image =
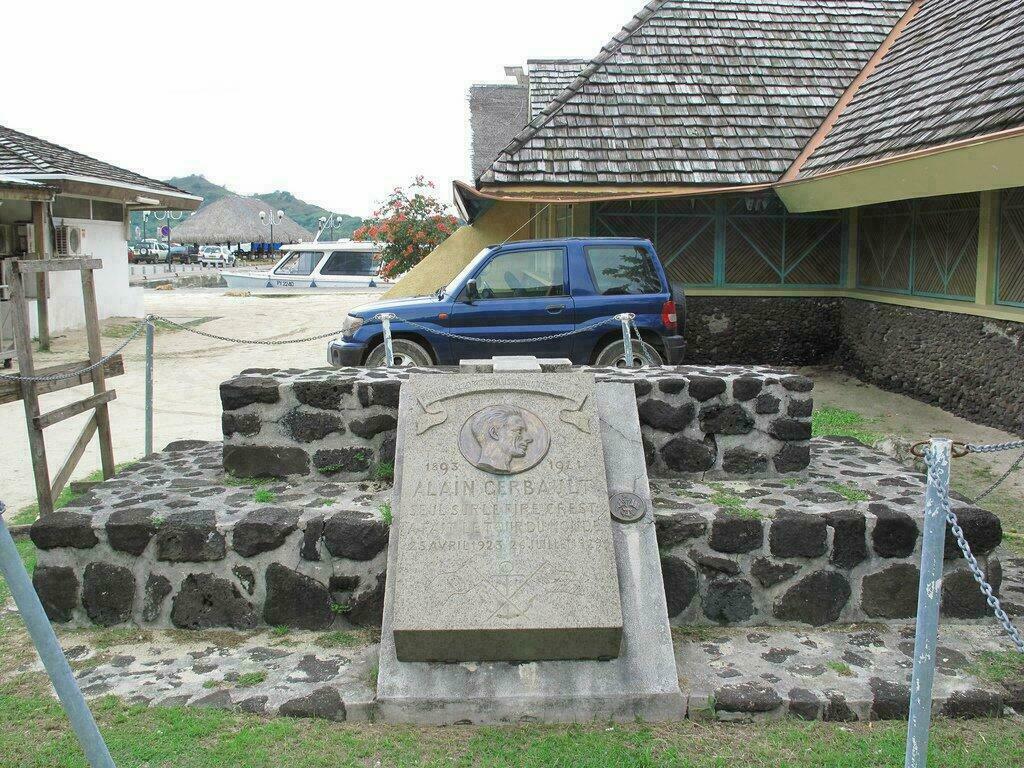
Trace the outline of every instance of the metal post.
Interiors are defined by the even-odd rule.
[[[154,325],[152,320],[147,318],[146,323],[146,348],[145,383],[145,457],[153,455],[153,421],[154,417],[153,406],[154,343]]]
[[[925,454],[928,469],[920,575],[908,727],[905,757],[905,768],[926,768],[928,742],[942,584],[946,518],[949,505],[949,479],[952,442],[948,439],[932,438]]]
[[[394,358],[393,347],[390,324],[391,319],[397,317],[391,313],[382,313],[380,317],[382,322],[384,337],[386,360],[386,364],[389,368],[394,366]]]
[[[45,612],[24,568],[15,544],[2,518],[3,506],[0,503],[0,569],[9,586],[19,611],[74,730],[91,768],[116,768],[114,763],[75,679]]]
[[[620,320],[622,329],[626,365],[629,369],[634,367],[634,357],[629,322],[635,316],[630,313],[621,313],[615,317]]]

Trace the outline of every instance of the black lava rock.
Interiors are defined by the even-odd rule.
[[[713,468],[717,457],[717,447],[712,436],[708,436],[703,442],[680,436],[665,443],[661,449],[661,455],[667,467],[672,470],[683,472],[703,472]]]
[[[92,518],[88,515],[61,509],[38,519],[31,525],[30,534],[32,542],[40,549],[47,550],[63,547],[81,549],[93,548],[99,541],[92,527]]]
[[[635,395],[638,399],[645,397],[653,391],[653,386],[651,382],[640,379],[636,379],[633,383]]]
[[[987,555],[996,549],[1002,541],[1002,533],[1001,522],[997,516],[988,510],[970,507],[956,509],[958,521],[975,556]],[[962,554],[950,527],[947,525],[945,540],[945,559],[949,560],[962,558]]]
[[[339,722],[345,721],[347,716],[345,705],[336,689],[328,686],[320,688],[305,696],[287,701],[279,707],[278,714],[283,716],[299,718],[324,719]]]
[[[764,558],[757,558],[751,566],[751,574],[763,588],[768,588],[780,583],[792,577],[801,569],[799,565],[788,563],[776,563]]]
[[[877,678],[870,678],[869,683],[873,696],[870,714],[872,720],[906,720],[909,715],[909,707],[910,691],[907,685],[895,683]]]
[[[747,401],[752,399],[760,393],[763,387],[762,379],[750,377],[741,377],[734,380],[732,386],[733,398],[737,401]]]
[[[389,535],[389,527],[382,521],[360,512],[346,510],[336,514],[325,521],[323,538],[327,548],[333,556],[362,561],[370,560],[387,546]]]
[[[126,568],[101,562],[89,563],[84,572],[82,599],[83,605],[90,620],[95,624],[102,626],[111,626],[125,622],[131,619],[135,593],[135,580],[131,571]]]
[[[828,696],[828,700],[822,713],[822,720],[825,722],[854,722],[858,720],[856,713],[850,708],[844,696],[838,692],[834,691],[828,691],[826,695]]]
[[[265,622],[272,626],[283,626],[311,630],[321,630],[329,628],[334,623],[335,617],[328,588],[316,580],[273,562],[266,570],[266,596],[263,613]]]
[[[986,598],[969,570],[963,567],[944,576],[942,587],[942,602],[941,609],[942,615],[950,618],[965,619],[985,618],[991,615],[991,610],[987,604]],[[998,560],[992,559],[985,570],[986,579],[993,588],[993,592],[998,596],[1002,579],[1002,568]]]
[[[812,558],[822,556],[826,551],[827,527],[825,518],[821,515],[790,512],[782,512],[771,524],[769,532],[770,552],[777,557],[801,557]]]
[[[226,554],[226,544],[224,536],[216,529],[214,512],[206,510],[186,510],[171,514],[160,527],[155,537],[156,556],[158,561],[169,562],[209,562],[223,559]]]
[[[375,585],[362,590],[355,595],[350,605],[350,609],[345,616],[352,625],[367,627],[381,627],[386,583],[386,572],[381,572],[377,577]]]
[[[699,418],[701,432],[727,435],[738,435],[747,434],[753,430],[754,419],[739,402],[726,405],[712,405],[701,407]]]
[[[331,379],[320,381],[297,381],[293,384],[292,389],[298,401],[303,404],[316,408],[328,410],[341,410],[342,395],[353,393],[353,380],[338,380],[333,377]]]
[[[682,559],[672,556],[666,556],[661,558],[661,564],[668,616],[673,617],[686,610],[692,602],[697,593],[698,585],[697,574]]]
[[[769,429],[769,434],[777,439],[787,441],[792,441],[809,440],[811,437],[811,421],[806,419],[778,418],[771,422]]]
[[[150,622],[155,620],[159,617],[164,601],[171,593],[173,589],[171,582],[164,576],[156,574],[150,574],[146,580],[143,608],[143,619]]]
[[[655,399],[646,399],[638,406],[638,413],[641,424],[660,431],[671,432],[680,432],[693,421],[695,406],[692,402],[688,402],[681,406],[675,407],[664,401]]]
[[[789,401],[787,408],[787,416],[795,418],[808,418],[812,416],[813,410],[813,399],[799,400],[794,399]]]
[[[708,554],[695,549],[689,551],[689,557],[700,569],[705,575],[714,576],[719,574],[736,575],[740,574],[740,567],[738,563],[733,560]]]
[[[679,394],[685,391],[687,384],[687,378],[665,378],[658,381],[658,390],[663,393],[672,395]]]
[[[244,598],[236,585],[227,580],[203,572],[186,576],[172,602],[171,620],[176,628],[196,630],[223,627],[243,630],[254,629],[257,625],[257,617],[252,604]]]
[[[69,567],[57,566],[37,566],[33,574],[33,585],[48,618],[53,622],[66,623],[72,619],[74,609],[78,606],[79,590],[79,581],[73,569]]]
[[[305,560],[310,561],[321,561],[320,546],[320,541],[323,535],[324,525],[324,519],[321,515],[307,521],[303,534],[303,539],[300,551],[300,557]]]
[[[813,380],[804,376],[788,376],[781,379],[781,384],[786,390],[794,392],[808,392],[813,390]]]
[[[707,529],[707,520],[701,515],[697,513],[677,513],[669,515],[655,515],[655,522],[656,533],[659,549],[669,549],[681,543],[704,535]]]
[[[866,520],[864,514],[854,510],[840,510],[825,514],[826,523],[834,529],[832,552],[830,556],[830,562],[835,566],[846,569],[852,568],[865,560],[868,555],[866,539]]]
[[[697,401],[704,402],[725,392],[726,388],[726,384],[724,380],[720,378],[695,375],[689,378],[689,394]]]
[[[242,375],[229,380],[221,384],[220,391],[222,406],[224,410],[235,410],[256,403],[275,403],[279,401],[280,397],[278,382],[274,378],[257,376],[246,376]]]
[[[377,414],[362,420],[354,420],[349,423],[349,430],[354,434],[365,439],[370,439],[380,433],[396,429],[397,427],[397,421],[394,416],[387,414]]]
[[[868,574],[863,578],[861,605],[863,611],[872,618],[891,619],[902,619],[916,616],[920,572],[915,565],[908,563],[896,563],[883,570]]]
[[[223,466],[225,471],[238,477],[249,478],[265,477],[282,478],[292,475],[308,475],[310,471],[310,457],[303,449],[296,447],[249,445],[234,445],[227,442],[223,448]]]
[[[848,580],[839,573],[822,570],[810,574],[800,580],[780,597],[772,610],[776,618],[782,621],[794,621],[819,626],[837,621],[851,594],[851,588]]]
[[[250,436],[258,434],[261,430],[262,425],[260,417],[258,413],[244,413],[224,412],[222,415],[222,432],[225,437],[230,437],[237,433],[246,436]]]
[[[749,552],[760,548],[763,544],[764,534],[762,521],[757,518],[744,517],[726,512],[717,514],[713,523],[710,539],[710,547],[719,552],[734,554]]]
[[[253,511],[235,525],[232,541],[232,548],[243,557],[249,557],[281,547],[289,535],[298,529],[299,511],[273,507],[264,507]]]
[[[879,556],[889,558],[900,558],[907,557],[913,553],[919,536],[918,524],[906,513],[896,511],[882,504],[869,504],[869,511],[876,516],[876,523],[871,535],[872,545],[875,551]]]
[[[308,443],[321,440],[333,434],[345,434],[345,428],[344,423],[340,417],[323,411],[307,410],[299,407],[289,411],[281,421],[281,425],[292,439],[300,443]]]
[[[721,687],[714,695],[715,707],[717,711],[748,713],[762,713],[772,711],[782,705],[782,700],[778,693],[769,685],[762,683],[749,682],[738,685]]]
[[[737,475],[761,475],[767,471],[768,459],[764,454],[742,447],[737,447],[724,451],[722,467],[725,472]]]
[[[398,408],[401,381],[381,380],[359,384],[357,390],[360,405],[365,408],[371,405],[375,405]]]
[[[380,461],[394,463],[396,455],[396,433],[386,434],[381,443],[379,451]]]
[[[810,463],[810,446],[806,444],[787,442],[773,458],[773,463],[776,471],[782,473],[797,472],[807,468]]]
[[[979,689],[954,690],[943,706],[942,713],[945,717],[960,719],[993,718],[1001,717],[1004,704],[1003,697],[996,692]]]
[[[745,621],[753,616],[755,612],[752,596],[752,587],[748,581],[741,579],[723,579],[712,579],[708,584],[706,593],[703,600],[703,612],[708,619],[724,623],[733,623]]]
[[[151,510],[141,508],[114,511],[109,517],[105,525],[108,542],[113,549],[138,557],[143,553],[158,529],[158,525],[154,519]]]
[[[253,594],[255,590],[256,576],[254,571],[247,566],[241,565],[237,565],[232,568],[232,572],[239,581],[244,589],[249,595]]]
[[[777,397],[769,393],[763,393],[756,398],[755,405],[755,412],[760,415],[769,415],[778,413],[781,405],[781,400]]]
[[[374,456],[373,450],[368,448],[347,447],[338,449],[325,449],[316,451],[313,457],[313,464],[317,471],[326,475],[342,473],[364,472],[369,469]]]
[[[809,721],[815,721],[819,718],[822,708],[822,701],[818,698],[817,694],[809,690],[801,688],[792,688],[789,693],[789,713],[799,719]]]

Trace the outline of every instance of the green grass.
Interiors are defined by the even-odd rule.
[[[756,510],[746,507],[744,503],[744,499],[728,491],[720,484],[710,484],[715,492],[708,500],[718,506],[720,511],[731,515],[753,519],[761,519],[762,515]]]
[[[830,407],[824,407],[815,410],[812,417],[812,436],[818,437],[827,436],[843,436],[852,437],[867,445],[872,446],[881,440],[883,436],[864,427],[872,422],[860,414],[853,411]]]
[[[17,540],[15,545],[21,556],[22,560],[29,575],[31,576],[35,569],[37,558],[37,550],[30,540]],[[10,597],[10,590],[5,580],[0,576],[0,606],[4,606]]]
[[[365,644],[366,641],[355,634],[351,632],[341,631],[334,631],[322,634],[315,641],[316,645],[323,648],[342,648],[357,647]]]
[[[979,654],[973,666],[974,673],[983,678],[1000,683],[1019,683],[1024,684],[1024,654],[1014,651],[997,652],[987,651]]]
[[[384,503],[380,504],[378,508],[381,514],[383,520],[386,525],[390,526],[393,522],[393,518],[391,504],[385,501]]]
[[[276,495],[267,489],[265,488],[256,488],[253,495],[254,502],[259,503],[273,503],[276,499]]]
[[[125,645],[138,645],[152,640],[152,633],[136,626],[127,626],[105,629],[96,631],[92,630],[82,630],[89,635],[89,640],[94,647],[101,650],[105,650],[114,646]]]
[[[849,664],[839,661],[830,661],[825,665],[842,677],[851,677],[855,675]]]
[[[32,503],[19,510],[10,521],[12,525],[25,525],[33,523],[38,517],[38,503]],[[80,495],[72,491],[70,482],[61,492],[54,503],[54,509],[60,509],[66,506]],[[72,482],[99,482],[103,480],[102,468]],[[134,464],[139,460],[135,459],[120,463],[115,465],[115,474]]]
[[[352,768],[376,765],[389,768],[457,766],[461,768],[724,768],[731,766],[785,768],[887,768],[902,764],[906,724],[897,722],[834,724],[785,720],[754,725],[687,721],[655,726],[642,724],[549,726],[421,728],[366,724],[337,724],[319,720],[269,719],[218,710],[127,706],[110,697],[93,702],[94,714],[118,765],[154,768]],[[24,697],[0,691],[0,745],[4,764],[21,768],[88,768],[58,702],[49,697]],[[933,723],[929,748],[929,768],[983,768],[1018,765],[1024,761],[1024,729],[1001,720],[958,722],[938,718]]]
[[[393,482],[394,474],[394,466],[393,462],[380,462],[375,466],[374,473],[375,479],[382,482]]]
[[[255,671],[241,674],[235,684],[239,688],[253,687],[262,683],[267,679],[267,673],[264,671]]]
[[[871,498],[870,494],[847,484],[836,482],[826,484],[829,489],[842,496],[845,500],[853,502],[867,501]]]
[[[286,626],[281,625],[279,626],[274,626],[271,630],[271,635],[278,637],[282,637],[288,635],[290,631],[290,628]]]

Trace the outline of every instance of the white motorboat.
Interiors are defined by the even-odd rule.
[[[230,288],[252,289],[271,288],[356,289],[380,287],[389,282],[380,276],[381,260],[381,248],[377,243],[339,240],[290,244],[281,246],[282,258],[269,270],[225,270],[220,273]]]

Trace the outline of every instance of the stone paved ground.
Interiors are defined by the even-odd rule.
[[[112,694],[131,704],[232,708],[252,713],[358,721],[373,720],[378,647],[370,634],[291,632],[283,636],[272,633],[150,631],[65,631],[60,637],[85,694],[91,698]],[[855,625],[818,630],[779,627],[755,628],[676,627],[675,632],[677,668],[689,711],[682,717],[728,720],[775,719],[785,716],[833,721],[900,719],[906,717],[913,639],[913,624],[903,626]],[[1024,716],[1024,687],[1009,688],[978,677],[976,663],[981,651],[1005,652],[1009,647],[992,622],[947,625],[941,629],[934,711],[955,717],[985,717],[1012,714],[1010,706]],[[0,672],[0,680],[43,668],[38,663]],[[1024,571],[1024,560],[1013,561],[1016,578]],[[350,642],[352,647],[326,647]]]

